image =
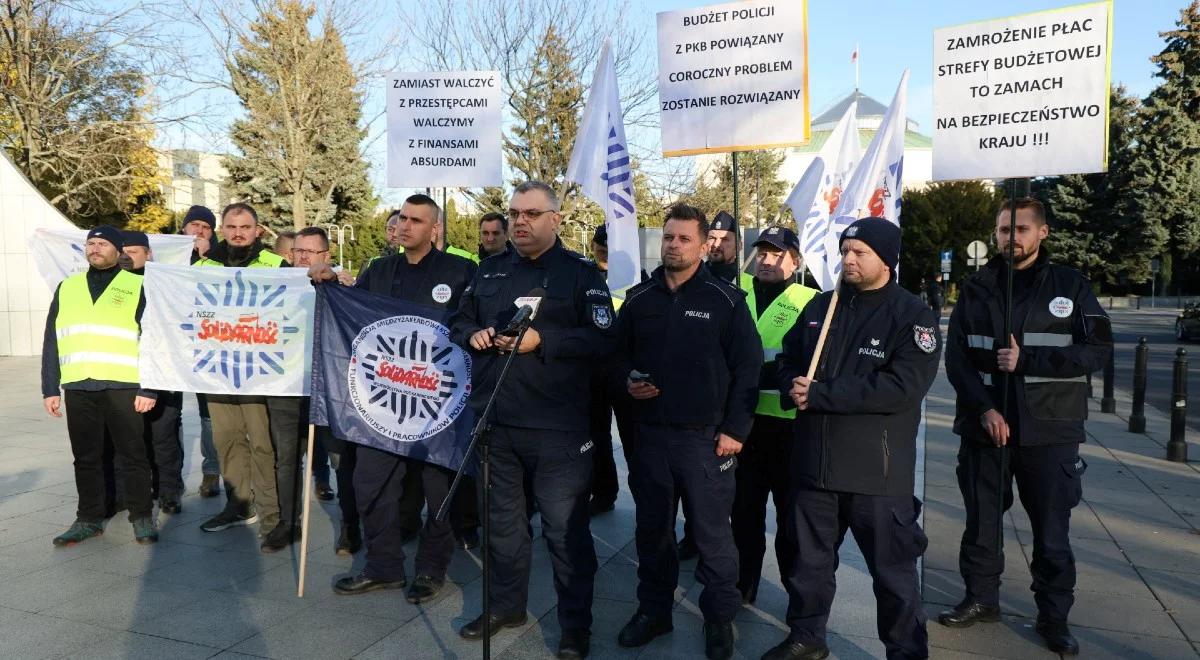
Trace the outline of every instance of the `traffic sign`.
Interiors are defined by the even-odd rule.
[[[987,256],[987,246],[983,241],[977,240],[973,240],[967,247],[967,253],[972,259],[981,259]]]

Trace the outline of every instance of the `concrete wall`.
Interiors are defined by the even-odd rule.
[[[75,228],[66,218],[47,202],[0,149],[0,275],[3,279],[0,289],[0,356],[27,356],[40,354],[46,314],[52,294],[37,271],[27,246],[28,237],[38,228]]]

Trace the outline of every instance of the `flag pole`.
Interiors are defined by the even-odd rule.
[[[737,275],[733,283],[734,286],[740,288],[741,275],[744,265],[743,261],[741,233],[741,224],[739,206],[738,151],[733,151],[731,156],[732,162],[733,213],[734,221],[734,227],[735,249],[737,261]]]
[[[834,313],[839,301],[840,285],[840,279],[833,291],[829,306],[826,312],[816,346],[809,365],[806,376],[810,380],[814,378],[817,370],[818,364],[826,342],[829,330]]]
[[[857,93],[860,88],[860,81],[859,72],[861,55],[858,42],[856,42],[854,62],[855,64],[855,83],[856,101],[857,99]]]
[[[311,463],[313,459],[315,430],[315,425],[308,424],[307,451],[304,463],[304,490],[301,525],[301,548],[299,568],[298,597],[303,598],[305,585],[309,531],[310,510],[312,485],[312,474]]]

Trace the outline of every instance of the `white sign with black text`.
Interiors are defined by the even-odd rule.
[[[1043,176],[1107,171],[1109,72],[1112,20],[1112,2],[1098,2],[934,30],[933,104],[934,118],[933,151],[933,180],[951,180]]]
[[[477,187],[502,185],[501,162],[501,82],[497,71],[454,71],[450,72],[400,72],[387,75],[388,186],[413,188],[434,187]]]
[[[808,79],[806,0],[747,0],[718,5],[658,13],[659,91],[662,148],[665,156],[675,156],[804,145],[810,138]]]

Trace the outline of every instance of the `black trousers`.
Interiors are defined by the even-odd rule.
[[[182,475],[183,449],[180,437],[183,400],[183,392],[159,392],[155,407],[149,412],[142,415],[145,429],[144,434],[152,477],[152,493],[162,499],[180,500],[183,494],[184,486]]]
[[[797,540],[797,554],[791,570],[785,573],[785,583],[789,596],[787,619],[792,641],[813,645],[824,645],[828,618],[836,589],[835,573],[839,563],[838,552],[847,530],[851,531],[864,556],[873,581],[877,612],[877,629],[888,658],[928,658],[928,641],[918,584],[916,560],[925,551],[928,541],[917,521],[921,502],[913,496],[881,496],[845,493],[796,487],[791,495],[787,522],[790,534]]]
[[[266,397],[271,439],[275,454],[275,473],[279,507],[279,522],[293,526],[298,525],[301,506],[300,494],[300,464],[307,446],[308,408],[308,397]]]
[[[449,521],[438,522],[434,516],[447,495],[453,473],[437,466],[426,464],[366,446],[360,446],[355,449],[357,456],[354,477],[355,494],[363,527],[366,550],[366,574],[375,579],[397,581],[405,579],[405,554],[401,542],[400,507],[407,475],[410,471],[418,473],[422,481],[424,495],[431,513],[421,530],[415,565],[416,574],[444,578],[454,550],[453,530]],[[411,470],[415,466],[420,466],[421,470]]]
[[[715,427],[693,428],[638,423],[630,483],[636,506],[635,540],[639,558],[638,585],[639,610],[657,618],[670,618],[679,574],[679,563],[674,532],[677,500],[681,499],[693,539],[699,551],[696,580],[705,587],[698,600],[706,622],[730,622],[742,606],[736,585],[738,577],[738,555],[730,523],[730,515],[735,492],[736,457],[718,457],[715,452]]]
[[[756,598],[762,574],[762,567],[766,549],[766,526],[767,504],[769,497],[774,501],[776,520],[775,550],[781,575],[793,564],[795,555],[795,542],[786,532],[787,499],[791,484],[790,471],[793,420],[756,414],[752,432],[738,458],[736,477],[736,489],[731,518],[733,534],[738,551],[739,565],[738,589],[746,601],[753,602]]]
[[[491,539],[490,556],[493,569],[492,610],[494,614],[511,615],[525,612],[528,600],[531,551],[525,484],[529,476],[542,522],[542,532],[550,553],[558,602],[558,620],[562,630],[590,630],[592,619],[591,611],[597,563],[587,507],[592,464],[588,440],[570,432],[494,425],[490,433],[492,488],[490,506]]]
[[[399,517],[401,528],[410,533],[422,527],[421,511],[427,501],[423,491],[423,480],[421,473],[424,464],[418,462],[409,467],[404,476],[404,488],[399,507]],[[465,476],[456,493],[448,516],[454,531],[460,533],[475,529],[480,526],[479,511],[475,479]],[[436,510],[427,514],[436,516]]]
[[[357,444],[336,438],[327,426],[316,427],[317,441],[323,445],[333,464],[337,485],[337,498],[343,524],[352,527],[358,526],[360,521],[357,506],[357,495],[355,490],[353,477],[357,462]]]
[[[632,417],[632,401],[626,393],[613,391],[607,387],[607,376],[596,376],[593,384],[589,415],[589,436],[595,444],[593,478],[591,492],[591,499],[604,502],[616,501],[619,491],[619,483],[613,453],[613,441],[610,423],[615,415],[627,467],[632,468],[631,454],[635,426]]]
[[[1080,502],[1082,495],[1082,477],[1087,465],[1079,456],[1077,443],[1033,447],[1009,446],[1009,472],[1003,480],[1004,511],[1013,504],[1012,482],[1015,477],[1022,504],[1031,521],[1034,543],[1031,570],[1033,581],[1031,586],[1040,615],[1051,620],[1066,621],[1074,600],[1076,573],[1074,558],[1069,541],[1069,523],[1072,509]],[[962,438],[958,459],[957,475],[966,510],[966,524],[960,546],[960,571],[964,580],[967,596],[989,605],[998,605],[1000,579],[1004,568],[1003,547],[996,547],[1000,450],[993,446]]]
[[[133,407],[137,389],[117,389],[94,392],[66,389],[64,393],[67,425],[74,461],[74,472],[79,499],[77,519],[100,524],[105,518],[105,493],[106,487],[103,460],[106,430],[111,437],[116,457],[115,463],[130,521],[148,517],[152,514],[151,477],[144,436],[144,422]]]

